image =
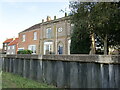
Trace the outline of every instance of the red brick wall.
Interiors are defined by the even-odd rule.
[[[19,33],[19,41],[18,48],[21,48],[28,49],[28,46],[31,45],[36,45],[36,50],[37,48],[36,52],[38,55],[39,42],[40,34],[40,30],[38,28],[37,30],[33,30]],[[34,40],[34,32],[37,32],[37,40]],[[22,41],[23,35],[26,35],[25,42]]]

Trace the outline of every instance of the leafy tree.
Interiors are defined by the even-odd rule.
[[[92,11],[91,15],[93,22],[95,25],[95,27],[94,32],[101,38],[104,43],[104,54],[107,54],[108,49],[107,51],[109,45],[115,45],[119,44],[120,40],[117,39],[119,39],[118,37],[120,34],[120,9],[118,5],[120,4],[118,3],[114,3],[108,2],[110,3],[106,2],[108,3],[103,2],[105,3],[98,3],[93,7],[93,11]]]
[[[119,45],[120,43],[119,37],[120,33],[120,2],[115,2],[117,3],[111,2],[106,2],[102,3],[104,2],[98,3],[85,3],[75,2],[71,2],[70,4],[72,15],[73,13],[72,18],[72,23],[76,24],[75,25],[74,30],[73,35],[71,36],[75,36],[74,34],[76,34],[77,37],[77,35],[81,34],[79,33],[84,34],[84,32],[88,33],[88,35],[94,36],[94,34],[98,35],[103,43],[104,43],[104,54],[107,54],[107,49],[109,45]],[[71,46],[71,47],[75,47],[73,43]],[[77,33],[74,33],[74,32],[78,32]],[[78,38],[79,40],[81,39],[79,38]],[[93,46],[92,48],[94,48]]]
[[[89,27],[89,23],[90,23],[89,19],[90,11],[91,7],[95,4],[93,3],[84,3],[74,2],[70,2],[71,12],[72,13],[71,18],[71,23],[75,24],[74,25],[74,27],[71,39],[71,53],[74,54],[72,53],[81,54],[88,54],[90,52],[91,44],[91,37],[90,37],[92,33],[92,28]],[[88,26],[90,30],[91,29],[91,32],[89,29],[88,31]]]
[[[89,33],[86,33],[86,29],[83,28],[85,27],[80,27],[80,30],[84,30],[84,32],[80,33],[79,34],[79,29],[75,30],[73,30],[73,34],[71,38],[71,54],[88,54],[90,50],[90,46],[91,42],[90,39],[89,35],[90,37]],[[75,27],[77,26],[73,26]],[[77,28],[73,28],[75,29]],[[84,29],[81,29],[82,28]]]

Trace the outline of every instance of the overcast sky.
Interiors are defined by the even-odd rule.
[[[47,16],[51,16],[52,20],[55,15],[56,15],[58,19],[59,18],[64,16],[64,13],[59,11],[62,9],[65,10],[66,7],[67,9],[68,10],[69,5],[69,1],[65,0],[66,1],[61,1],[55,2],[55,0],[49,1],[50,2],[46,1],[48,0],[42,1],[35,0],[34,2],[31,0],[27,0],[27,2],[22,2],[22,0],[19,2],[16,0],[17,1],[13,0],[3,0],[0,4],[0,48],[2,48],[2,42],[6,40],[8,38],[18,37],[18,33],[30,27],[31,26],[41,22],[43,18],[45,21]],[[23,0],[24,1],[26,0]]]

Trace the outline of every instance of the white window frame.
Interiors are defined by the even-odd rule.
[[[7,47],[5,45],[4,50],[7,50]]]
[[[71,39],[69,39],[68,42],[68,55],[70,55],[70,49],[71,43]]]
[[[18,48],[18,51],[20,51],[24,50],[24,48]]]
[[[36,53],[36,45],[30,45],[28,46],[28,50],[34,51],[33,52],[34,55]],[[31,50],[34,48],[35,50]],[[32,48],[31,49],[31,47],[32,47]]]
[[[12,51],[11,54],[14,54]]]
[[[14,45],[13,47],[12,45],[12,49],[15,49]]]
[[[51,38],[52,36],[52,29],[51,28],[47,28],[46,31],[46,38]]]
[[[12,46],[8,46],[8,50],[10,50],[10,47]]]
[[[4,45],[5,46],[7,46],[6,42]]]
[[[8,51],[7,54],[10,54]]]
[[[34,40],[37,40],[37,32],[34,32]]]
[[[60,26],[58,29],[58,32],[62,32],[63,30],[62,26],[61,28]]]
[[[22,42],[25,42],[26,38],[26,37],[25,33],[23,36],[22,34]]]
[[[49,52],[53,52],[53,42],[44,42],[44,56],[46,53],[46,49],[47,47],[45,46],[49,46],[48,47]]]

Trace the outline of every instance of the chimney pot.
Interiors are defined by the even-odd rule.
[[[56,18],[56,16],[54,16],[54,21]]]
[[[65,18],[67,15],[67,13],[65,13]]]
[[[13,41],[14,40],[17,38],[13,37]]]
[[[50,21],[51,19],[51,17],[49,16],[47,16],[47,21]]]
[[[44,19],[42,19],[42,24],[44,21]]]

